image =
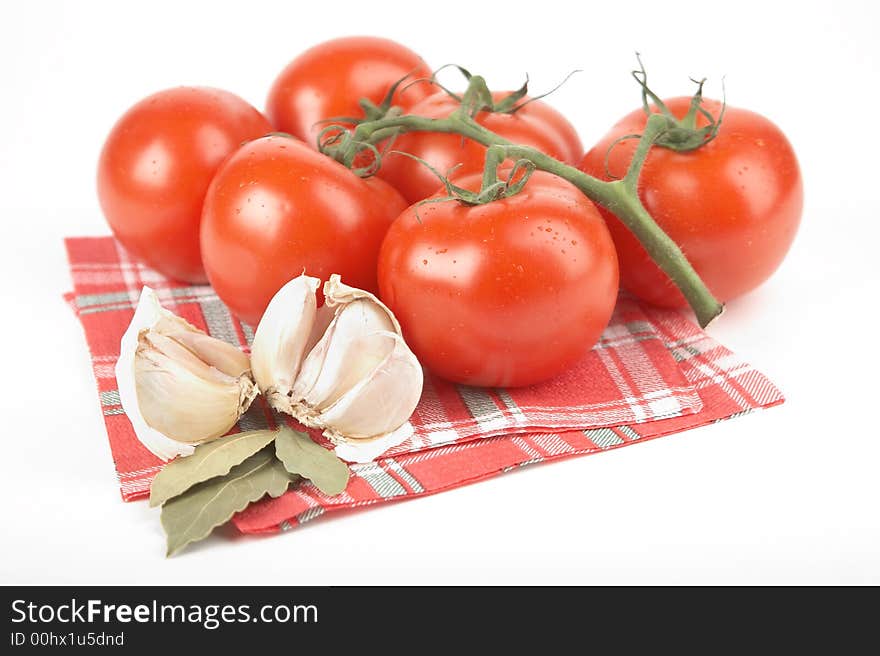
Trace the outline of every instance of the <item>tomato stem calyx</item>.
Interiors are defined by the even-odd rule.
[[[501,179],[498,174],[498,169],[507,157],[504,146],[490,146],[487,150],[486,163],[480,189],[476,192],[454,184],[450,178],[457,167],[453,168],[444,175],[422,158],[402,151],[392,151],[388,154],[405,156],[415,160],[430,170],[442,184],[448,194],[443,196],[426,199],[419,202],[419,206],[428,203],[455,201],[471,206],[484,204],[515,195],[522,190],[536,168],[533,162],[527,159],[521,159],[516,161],[505,179]]]
[[[697,86],[686,115],[680,119],[674,115],[665,103],[650,88],[647,83],[647,73],[639,53],[636,54],[640,69],[630,73],[640,86],[644,112],[649,118],[656,115],[662,116],[666,122],[666,130],[654,140],[654,145],[680,152],[689,152],[704,146],[716,137],[722,123],[726,107],[726,96],[722,79],[723,100],[721,110],[717,117],[702,106],[702,93],[706,78],[699,80],[691,79]],[[697,119],[700,114],[709,122],[706,126],[697,129]],[[651,103],[658,109],[659,113],[652,111]]]
[[[520,88],[509,93],[496,101],[484,77],[471,74],[467,69],[455,64],[447,64],[434,72],[431,81],[445,92],[463,107],[462,111],[473,117],[482,112],[514,114],[532,102],[545,98],[561,88],[573,75],[582,71],[578,69],[572,71],[558,84],[547,92],[523,100],[528,94],[529,77],[527,73],[524,83]],[[465,78],[468,83],[468,87],[464,95],[458,95],[436,81],[436,75],[442,70],[449,67],[456,68]]]

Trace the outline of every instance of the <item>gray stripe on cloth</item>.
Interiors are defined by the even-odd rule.
[[[232,321],[231,315],[223,303],[218,299],[204,299],[199,302],[210,335],[238,346],[240,342],[237,332]]]
[[[252,344],[254,336],[254,329],[248,324],[240,321],[240,324],[248,346]]]
[[[628,331],[633,334],[646,332],[655,333],[653,325],[649,322],[642,320],[635,320],[637,321],[632,321],[625,324]]]
[[[83,316],[91,314],[121,310],[128,310],[133,308],[135,304],[129,301],[124,303],[119,303],[111,305],[92,307],[78,310],[78,315]]]
[[[697,336],[671,342],[666,342],[665,346],[672,355],[676,362],[680,362],[703,355],[705,351],[715,348],[716,344],[714,341],[705,336]]]
[[[217,297],[213,289],[208,286],[189,286],[187,287],[177,287],[166,290],[168,291],[166,292],[176,299],[181,298],[188,298],[195,299],[207,297],[216,299]]]
[[[376,463],[367,463],[353,468],[356,474],[363,479],[383,498],[390,498],[407,494],[406,490],[395,478],[385,471]]]
[[[318,506],[310,508],[296,516],[297,521],[300,525],[308,522],[321,516],[325,511],[324,507]]]
[[[108,391],[100,392],[100,398],[102,406],[115,406],[121,403],[118,390],[112,390]]]
[[[585,430],[584,433],[592,442],[602,449],[606,449],[623,443],[623,439],[618,436],[611,430],[607,428],[597,429]]]
[[[385,460],[385,464],[391,469],[410,486],[415,493],[419,493],[424,492],[424,489],[416,478],[394,459],[390,458]]]
[[[679,363],[689,359],[700,355],[700,351],[687,345],[679,346],[668,350],[669,352],[677,363]]]
[[[86,308],[98,305],[102,305],[112,303],[130,303],[131,301],[128,291],[117,292],[98,294],[88,294],[75,297],[75,301],[78,308]]]
[[[484,429],[490,428],[487,424],[503,418],[503,413],[497,406],[494,400],[491,396],[482,389],[468,386],[456,385],[457,392],[462,399],[471,414],[479,426]]]
[[[525,416],[514,400],[510,395],[506,389],[495,389],[496,392],[510,413],[514,417],[517,424],[522,424],[527,421]]]
[[[246,413],[239,418],[238,425],[243,431],[258,430],[264,430],[269,428],[269,424],[260,400],[256,400],[250,407]]]

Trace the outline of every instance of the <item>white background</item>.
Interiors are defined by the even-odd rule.
[[[711,3],[462,2],[350,3],[154,2],[3,2],[0,12],[0,275],[2,295],[2,491],[0,583],[285,583],[880,583],[880,433],[877,429],[879,215],[876,153],[880,152],[875,2]],[[167,561],[157,511],[119,498],[82,330],[60,297],[70,286],[61,237],[107,233],[93,190],[97,153],[112,123],[131,103],[154,91],[183,83],[230,88],[261,108],[273,76],[300,50],[323,39],[353,33],[383,34],[416,49],[433,67],[452,61],[485,74],[497,88],[516,86],[528,71],[536,91],[551,87],[573,68],[585,69],[552,98],[592,145],[616,119],[639,103],[630,73],[636,48],[642,52],[661,96],[690,92],[687,76],[710,76],[708,95],[719,95],[719,78],[725,74],[729,102],[762,112],[781,125],[797,148],[805,177],[806,205],[800,236],[780,272],[760,290],[732,304],[710,333],[770,375],[789,398],[784,407],[610,453],[537,467],[436,496],[321,520],[271,538],[237,538],[227,530]]]

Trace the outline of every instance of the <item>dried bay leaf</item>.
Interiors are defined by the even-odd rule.
[[[284,427],[279,430],[275,440],[275,454],[289,473],[299,475],[312,481],[321,492],[330,496],[339,494],[346,489],[350,473],[349,467],[332,452],[311,440],[307,434]]]
[[[198,446],[192,455],[176,459],[165,466],[155,478],[151,486],[149,505],[153,507],[159,505],[180,494],[197,484],[228,473],[233,468],[268,445],[276,437],[276,431],[268,430],[258,430],[239,433]]]
[[[268,446],[232,468],[228,474],[198,484],[184,493],[169,500],[162,505],[161,522],[167,537],[167,556],[172,555],[190,543],[207,537],[214,528],[229,521],[233,515],[267,494],[274,498],[284,493],[290,484],[298,480],[298,476],[292,476],[276,458],[272,447]]]

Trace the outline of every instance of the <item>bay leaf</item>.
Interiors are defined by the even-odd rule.
[[[289,473],[299,475],[312,481],[319,490],[330,496],[339,494],[346,489],[350,473],[349,467],[333,453],[315,442],[305,433],[294,431],[287,427],[281,427],[274,442],[276,455]]]
[[[166,465],[153,480],[150,490],[149,506],[153,507],[159,505],[176,496],[181,494],[194,485],[218,476],[226,475],[234,466],[239,464],[268,445],[276,437],[276,430],[258,430],[242,432],[197,446],[192,455],[176,459]]]
[[[274,498],[284,493],[290,484],[299,480],[298,476],[292,476],[276,458],[272,446],[267,446],[230,470],[226,475],[214,478],[196,485],[184,493],[170,499],[162,505],[161,522],[167,537],[167,556],[172,555],[190,543],[207,537],[214,529],[230,520],[233,515],[267,494]]]

